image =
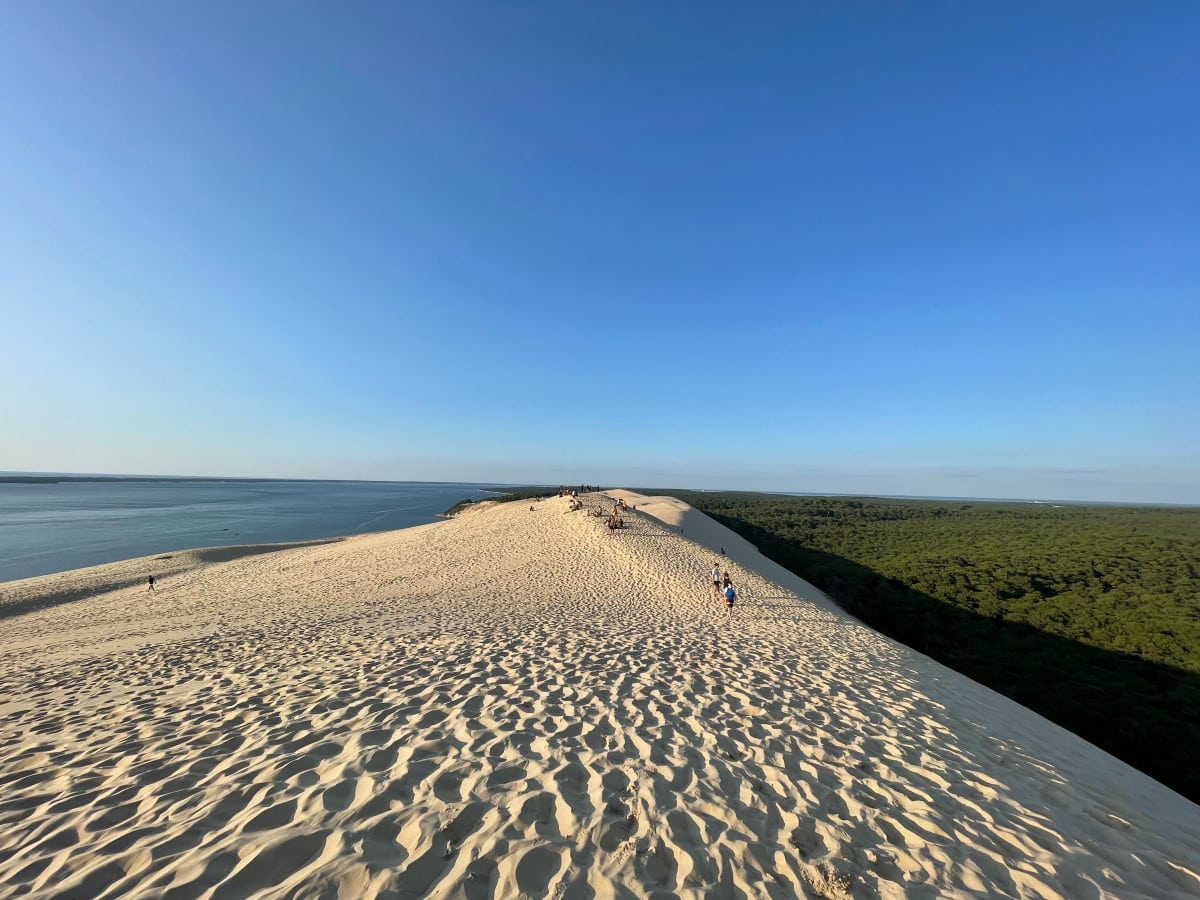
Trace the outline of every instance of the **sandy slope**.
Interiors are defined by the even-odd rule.
[[[7,894],[49,897],[154,896],[731,897],[856,896],[1168,897],[1200,894],[1200,808],[1039,717],[859,625],[720,526],[671,498],[627,498],[640,506],[625,534],[609,535],[601,520],[566,511],[566,500],[495,505],[434,525],[316,545],[196,551],[0,585],[0,883]],[[730,621],[706,585],[715,547],[724,547],[743,600]],[[154,570],[160,590],[148,595],[143,579]]]

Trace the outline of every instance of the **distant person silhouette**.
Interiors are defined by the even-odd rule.
[[[152,592],[155,591],[155,578],[152,574],[148,578],[148,592]]]

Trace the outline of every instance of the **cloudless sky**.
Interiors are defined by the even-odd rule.
[[[0,5],[0,470],[545,482],[1200,503],[1200,3],[884,3],[177,3],[85,1]]]

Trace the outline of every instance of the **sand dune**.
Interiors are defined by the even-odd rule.
[[[1200,808],[1022,707],[863,627],[727,530],[674,499],[622,494],[639,507],[625,533],[610,535],[601,520],[567,510],[566,500],[486,505],[435,525],[254,554],[196,551],[0,585],[0,882],[6,894],[37,897],[684,897],[1159,897],[1200,895]],[[707,574],[720,547],[742,595],[732,620],[711,594]],[[149,595],[143,579],[153,570],[160,585]]]

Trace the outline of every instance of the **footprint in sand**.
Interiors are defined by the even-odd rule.
[[[542,897],[547,895],[552,882],[565,865],[566,848],[555,846],[546,846],[542,845],[529,850],[516,865],[515,874],[517,885],[523,895],[531,897]]]

